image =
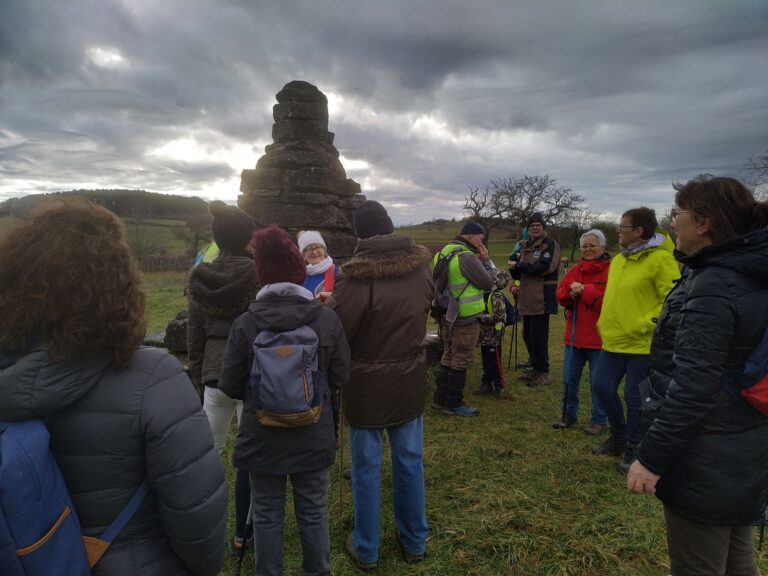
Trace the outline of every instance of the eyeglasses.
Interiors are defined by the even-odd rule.
[[[592,244],[585,244],[581,246],[582,251],[583,250],[600,248],[600,245]]]
[[[321,245],[311,245],[307,247],[306,247],[304,251],[305,253],[320,252],[324,250],[324,247]]]
[[[676,219],[678,215],[685,213],[693,214],[696,211],[688,210],[683,210],[676,208],[672,208],[670,212],[671,219],[674,220]]]

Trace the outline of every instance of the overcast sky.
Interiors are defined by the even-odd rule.
[[[241,169],[252,168],[271,139],[273,96],[291,79],[309,80],[329,97],[331,130],[349,176],[360,182],[367,197],[383,202],[397,223],[419,222],[435,217],[459,217],[468,186],[484,187],[491,178],[550,173],[600,212],[618,212],[641,203],[665,210],[671,203],[671,183],[703,172],[740,177],[747,157],[768,150],[768,4],[767,0],[517,1],[502,0],[342,2],[337,1],[89,0],[0,0],[0,200],[27,193],[80,188],[134,188],[236,201]]]

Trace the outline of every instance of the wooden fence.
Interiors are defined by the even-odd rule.
[[[139,265],[142,272],[176,272],[187,271],[192,265],[195,260],[185,255],[153,255],[144,257],[139,261]]]

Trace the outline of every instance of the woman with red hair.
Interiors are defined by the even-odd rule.
[[[303,556],[303,574],[308,575],[330,575],[331,565],[327,497],[330,467],[334,461],[336,448],[329,386],[341,387],[348,379],[350,352],[341,323],[335,312],[324,306],[303,285],[306,273],[306,261],[285,230],[273,225],[255,232],[252,242],[257,281],[262,286],[248,310],[234,322],[222,361],[219,388],[230,397],[244,400],[244,414],[238,434],[234,455],[235,466],[250,473],[257,575],[282,574],[282,552],[286,481],[290,477],[293,493],[296,519],[301,537]],[[279,427],[266,416],[260,393],[248,384],[253,380],[251,370],[257,357],[257,339],[272,338],[306,327],[316,336],[317,369],[326,375],[327,379],[312,380],[318,386],[321,397],[315,420],[304,425]],[[286,359],[294,352],[286,346],[268,349]],[[277,389],[283,382],[270,381]],[[265,374],[268,368],[259,365]]]

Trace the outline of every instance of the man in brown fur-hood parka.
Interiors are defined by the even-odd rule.
[[[428,528],[425,511],[422,447],[423,427],[422,416],[426,394],[426,324],[434,289],[431,276],[429,251],[409,237],[393,235],[393,223],[379,202],[366,201],[355,212],[355,229],[358,241],[353,258],[345,264],[329,303],[341,319],[351,348],[352,359],[349,383],[343,389],[344,414],[350,427],[355,528],[346,541],[346,550],[361,568],[374,568],[378,559],[380,498],[380,478],[383,432],[386,428],[391,448],[394,492],[394,513],[399,532],[398,536],[407,560],[413,562],[423,559]]]

